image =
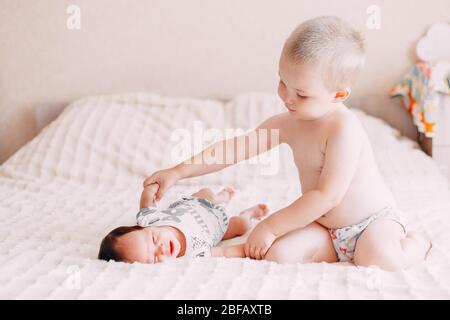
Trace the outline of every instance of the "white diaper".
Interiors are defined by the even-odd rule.
[[[403,228],[406,234],[406,229],[400,217],[400,211],[392,206],[388,206],[370,216],[359,223],[341,228],[328,230],[330,234],[336,252],[340,261],[352,261],[357,242],[359,238],[364,231],[372,222],[383,219],[389,219],[398,222]]]

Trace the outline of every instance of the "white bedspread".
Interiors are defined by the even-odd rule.
[[[181,259],[167,264],[143,265],[98,261],[96,257],[101,239],[110,229],[123,224],[134,224],[143,179],[155,170],[172,165],[171,152],[178,141],[170,141],[174,129],[186,128],[201,138],[199,123],[205,128],[249,128],[281,109],[277,96],[265,94],[244,94],[227,103],[209,100],[171,99],[152,94],[131,94],[122,96],[89,98],[74,103],[65,110],[62,115],[3,165],[0,170],[0,299],[22,298],[79,299],[104,298],[196,299],[277,299],[320,298],[380,299],[450,298],[450,193],[447,182],[431,159],[419,150],[415,143],[400,137],[397,132],[379,120],[356,111],[371,138],[379,166],[405,214],[410,228],[421,227],[435,244],[427,261],[407,271],[390,273],[370,268],[360,268],[347,264],[292,264],[280,265],[273,262],[217,258],[186,260]],[[241,164],[218,173],[183,181],[169,191],[162,204],[169,202],[179,195],[191,192],[201,186],[211,186],[216,190],[225,185],[233,185],[239,193],[229,206],[232,213],[259,202],[266,202],[274,210],[286,205],[300,193],[291,154],[287,147],[282,146],[278,174],[261,176],[261,169],[269,164],[259,158],[260,165]]]

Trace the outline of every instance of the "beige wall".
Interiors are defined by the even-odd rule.
[[[289,0],[193,0],[187,1],[149,0],[0,0],[0,164],[36,133],[34,122],[35,108],[44,105],[58,106],[87,95],[146,90],[173,96],[188,96],[226,99],[244,91],[275,91],[277,79],[277,60],[282,43],[289,33],[300,21],[319,15],[337,15],[346,19],[365,32],[368,42],[368,58],[365,73],[354,92],[356,104],[364,104],[375,113],[380,113],[378,100],[364,97],[385,96],[388,89],[405,71],[414,60],[414,47],[417,40],[433,22],[449,20],[450,0],[411,1],[403,0],[353,0],[335,1],[315,0],[311,1]],[[66,8],[70,3],[81,6],[82,29],[78,31],[69,31],[66,27]],[[365,27],[367,18],[366,9],[371,3],[381,7],[381,30],[369,30]]]

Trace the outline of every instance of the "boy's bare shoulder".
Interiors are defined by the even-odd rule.
[[[356,115],[349,109],[345,108],[345,109],[340,110],[331,116],[328,120],[327,130],[328,132],[328,137],[333,136],[338,134],[342,134],[348,136],[355,136],[354,139],[361,135],[362,127],[360,122]]]
[[[355,128],[360,128],[361,126],[360,122],[356,115],[350,110],[346,107],[340,110],[339,110],[332,115],[329,120],[330,127],[334,129]]]
[[[292,116],[291,118],[287,112],[285,113],[281,113],[270,117],[260,124],[257,129],[265,129],[274,130],[272,129],[278,130],[279,135],[280,143],[285,143],[288,135],[286,131],[292,126]]]
[[[277,129],[281,129],[280,130],[292,121],[292,117],[290,117],[288,113],[281,113],[275,115],[268,118],[259,125],[259,128]]]

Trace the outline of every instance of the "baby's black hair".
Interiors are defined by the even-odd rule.
[[[100,248],[98,255],[98,259],[108,261],[112,260],[118,262],[123,261],[121,254],[115,250],[116,243],[118,238],[129,233],[134,231],[138,231],[144,229],[144,228],[138,225],[133,226],[122,226],[115,229],[108,233],[108,235],[103,239],[101,243]]]

